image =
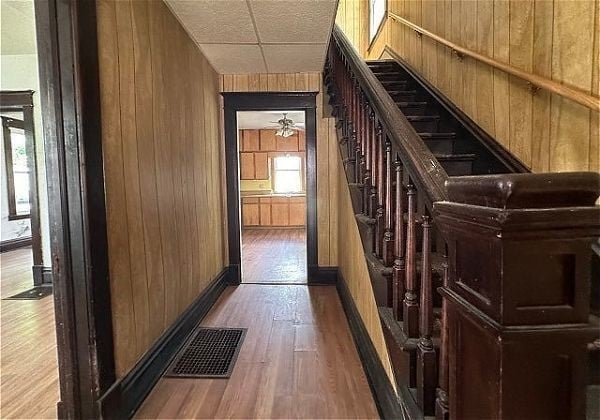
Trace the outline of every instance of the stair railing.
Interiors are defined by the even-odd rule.
[[[589,275],[584,272],[591,251],[589,243],[600,234],[600,209],[593,205],[600,192],[600,175],[592,173],[538,175],[532,174],[460,177],[450,178],[340,29],[336,25],[328,52],[324,77],[337,125],[342,156],[349,184],[361,188],[359,204],[354,206],[374,229],[369,250],[390,270],[389,299],[384,300],[408,337],[418,342],[415,363],[416,375],[402,386],[416,387],[419,406],[425,415],[490,418],[527,414],[533,417],[549,413],[547,400],[561,402],[549,408],[572,418],[581,416],[585,373],[580,369],[587,342],[593,341],[595,328],[586,320],[589,309]],[[535,276],[535,268],[551,277],[542,285],[552,290],[549,294],[527,289],[527,277]],[[437,351],[434,343],[434,294],[438,291],[443,294]],[[548,369],[559,378],[570,377],[570,387],[555,391],[543,382]],[[507,249],[514,252],[515,241],[533,260],[521,262],[517,254],[510,254],[514,261],[507,260]],[[433,291],[434,254],[444,283],[438,290]],[[537,385],[541,391],[508,392],[506,388],[522,389],[522,384]],[[527,379],[519,378],[519,368],[526,369],[528,362],[535,366]],[[490,364],[478,346],[484,348],[496,358]],[[461,372],[465,362],[483,371]],[[483,381],[473,381],[467,375],[485,375]],[[541,359],[550,367],[534,364]],[[503,315],[512,311],[514,318],[508,319]],[[568,338],[568,342],[557,344],[561,337]],[[511,340],[522,346],[518,348],[511,347]]]

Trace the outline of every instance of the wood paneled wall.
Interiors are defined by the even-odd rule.
[[[337,186],[338,168],[335,162],[337,155],[336,143],[329,140],[336,137],[335,128],[335,122],[328,110],[324,110],[324,100],[322,92],[322,77],[320,73],[283,73],[279,74],[257,74],[221,75],[221,90],[225,92],[241,92],[278,91],[282,92],[295,91],[306,91],[319,92],[317,99],[317,199],[318,237],[318,266],[337,266],[338,256],[338,247],[337,236],[338,230],[337,195]]]
[[[336,23],[343,31],[350,40],[357,50],[362,56],[366,56],[369,45],[368,33],[369,27],[369,0],[339,0],[336,18]]]
[[[119,377],[123,376],[224,267],[220,116],[218,76],[162,1],[97,0],[102,122],[112,305],[116,370]]]
[[[392,384],[395,384],[389,357],[371,284],[362,244],[352,205],[347,181],[342,164],[341,157],[338,152],[337,158],[338,172],[338,186],[339,196],[338,201],[339,223],[338,246],[338,261],[339,269],[345,280],[367,330]],[[334,145],[337,147],[337,140]]]
[[[450,98],[474,120],[535,172],[582,170],[600,171],[600,138],[598,113],[561,97],[541,90],[536,93],[523,81],[468,58],[459,59],[446,48],[425,37],[418,37],[414,31],[388,18],[387,44]],[[600,2],[592,0],[565,1],[561,0],[389,0],[389,10],[457,44],[529,72],[599,95],[600,49]],[[342,0],[339,7],[337,21],[359,51],[364,54],[364,45],[357,40],[356,34],[367,29],[367,20],[352,18],[358,14],[362,17],[362,1]]]

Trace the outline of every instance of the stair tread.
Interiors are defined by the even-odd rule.
[[[457,134],[458,133],[452,132],[441,133],[423,132],[418,132],[417,134],[422,138],[427,139],[448,138],[456,138]]]
[[[404,106],[419,105],[419,106],[428,104],[428,102],[424,101],[396,101],[398,102],[394,102],[399,106]]]
[[[470,160],[475,160],[477,155],[473,154],[453,154],[443,155],[441,154],[437,155],[436,153],[435,158],[441,161]]]
[[[437,115],[424,115],[422,116],[406,116],[406,117],[409,122],[416,121],[428,121],[439,120],[441,116]]]
[[[384,327],[388,330],[399,348],[405,351],[416,351],[419,342],[419,338],[410,338],[404,333],[402,321],[398,321],[393,318],[392,308],[386,307],[378,307],[378,311],[383,322],[382,323]],[[440,343],[440,337],[435,335],[431,338],[435,349],[439,349]]]

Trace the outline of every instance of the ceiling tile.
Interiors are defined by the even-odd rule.
[[[198,43],[258,43],[246,0],[167,0],[168,4],[186,29]]]
[[[260,41],[267,43],[271,42],[306,43],[327,43],[337,3],[335,0],[249,0],[256,24]]]
[[[234,74],[257,73],[266,72],[264,61],[260,49],[259,45],[237,44],[199,44],[200,48],[217,72],[224,74]]]
[[[270,73],[300,72],[321,71],[323,67],[326,48],[328,44],[312,44],[298,45],[289,44],[285,45],[264,45],[262,46]]]

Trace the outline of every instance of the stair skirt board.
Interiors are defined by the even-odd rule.
[[[406,410],[397,395],[382,364],[378,354],[359,313],[343,276],[338,272],[337,290],[356,346],[364,369],[377,407],[380,415],[384,419],[403,419],[407,417]]]
[[[99,400],[99,410],[102,418],[131,418],[174,359],[188,337],[206,315],[228,285],[237,284],[235,276],[235,270],[227,266],[161,336],[129,373],[115,383]]]

